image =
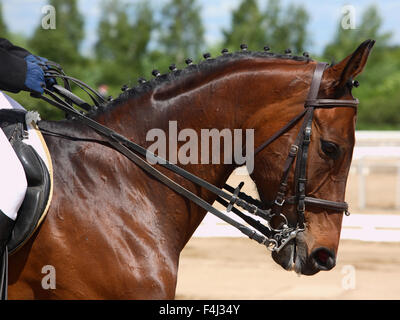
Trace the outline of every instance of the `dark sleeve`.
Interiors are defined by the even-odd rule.
[[[23,58],[16,55],[12,54],[4,48],[0,47],[0,90],[10,91],[16,93],[25,88],[25,81],[27,69],[27,65],[25,60]]]
[[[21,58],[25,58],[27,56],[31,54],[30,52],[25,49],[14,45],[8,40],[4,38],[0,38],[0,48],[1,48],[7,51],[12,54],[17,56]]]

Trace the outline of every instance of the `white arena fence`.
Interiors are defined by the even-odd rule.
[[[395,209],[400,212],[400,131],[356,131],[356,144],[354,150],[351,172],[356,172],[358,181],[358,208],[362,210],[367,207],[366,200],[369,195],[366,193],[366,177],[374,170],[386,171],[396,176],[394,184],[390,186],[390,190],[394,190],[395,202]]]
[[[349,217],[344,216],[342,226],[341,239],[346,239],[366,241],[391,242],[400,242],[400,131],[356,131],[356,145],[354,151],[351,172],[357,175],[358,213],[352,213]],[[395,201],[394,210],[389,214],[385,214],[385,210],[376,214],[363,213],[363,209],[368,209],[366,198],[374,195],[367,194],[366,177],[374,170],[386,170],[390,175],[394,174],[397,179],[393,179],[394,185],[389,186],[391,190],[394,190]],[[194,234],[194,237],[245,237],[242,233],[216,217],[209,212]],[[231,217],[243,223],[241,219],[230,213]]]
[[[343,219],[341,235],[341,239],[381,242],[400,242],[400,215],[372,214],[361,214],[353,213],[349,216],[344,216]],[[239,231],[210,213],[208,213],[206,217],[194,233],[193,237],[247,237]],[[235,218],[235,214],[231,214],[231,218]],[[239,218],[236,220],[242,222]]]

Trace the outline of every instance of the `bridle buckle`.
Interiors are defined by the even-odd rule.
[[[298,202],[297,211],[303,213],[305,212],[305,203],[304,201],[300,201]]]
[[[299,148],[299,146],[294,144],[292,146],[291,144],[290,150],[289,152],[290,156],[295,157],[297,155]]]

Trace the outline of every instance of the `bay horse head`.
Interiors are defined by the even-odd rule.
[[[287,223],[291,226],[302,227],[301,231],[280,250],[272,253],[272,258],[286,270],[294,270],[300,274],[311,275],[323,270],[330,270],[335,266],[343,215],[343,211],[347,211],[347,205],[344,201],[347,177],[349,172],[355,140],[355,129],[358,100],[353,98],[351,91],[355,77],[362,72],[371,49],[376,41],[368,40],[363,43],[351,54],[339,63],[329,66],[311,63],[301,68],[292,68],[288,66],[282,66],[281,71],[290,80],[284,81],[279,74],[272,84],[275,88],[276,97],[271,104],[260,109],[247,121],[256,131],[256,146],[261,144],[260,149],[256,149],[255,166],[252,174],[263,202],[272,202],[272,207],[277,209],[282,218],[275,219],[275,227]],[[265,148],[262,144],[263,140],[291,119],[293,123]],[[313,103],[305,104],[317,74],[309,71],[320,67],[320,79],[317,84]],[[300,119],[295,115],[305,107],[311,107],[312,111],[306,110]],[[295,168],[291,169],[288,163],[292,164],[297,156]],[[311,140],[305,144],[305,138]]]

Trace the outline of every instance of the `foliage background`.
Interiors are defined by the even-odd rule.
[[[303,6],[293,2],[285,6],[281,0],[265,0],[266,5],[261,8],[258,0],[241,0],[237,8],[230,13],[231,25],[222,31],[223,36],[221,41],[210,46],[205,45],[205,27],[200,15],[201,2],[197,0],[167,0],[161,5],[156,1],[140,0],[128,3],[123,0],[102,0],[100,4],[101,16],[97,28],[97,40],[90,56],[82,54],[82,43],[87,35],[84,34],[85,13],[79,12],[77,0],[48,0],[48,4],[53,5],[56,9],[57,28],[53,30],[46,30],[42,28],[40,19],[31,37],[10,32],[3,18],[2,4],[0,0],[0,37],[6,37],[15,44],[26,48],[33,53],[60,63],[68,74],[84,81],[94,87],[107,84],[109,95],[116,96],[120,93],[122,85],[134,86],[139,77],[150,78],[153,68],[165,74],[170,64],[175,63],[179,69],[185,67],[184,59],[190,57],[195,61],[202,59],[202,53],[209,52],[214,56],[219,55],[222,48],[227,48],[231,51],[239,50],[240,43],[247,43],[249,50],[260,51],[267,44],[273,52],[282,52],[289,47],[294,54],[300,55],[307,50],[311,40],[308,29],[310,13]],[[382,17],[377,6],[371,5],[363,12],[356,29],[344,30],[339,21],[336,33],[326,46],[321,56],[310,55],[315,59],[322,61],[339,61],[354,50],[361,42],[369,38],[377,41],[368,63],[367,71],[358,78],[361,85],[353,92],[361,101],[357,125],[357,129],[400,129],[400,47],[390,45],[391,32],[382,32]],[[38,109],[44,119],[59,119],[64,116],[54,108],[36,99],[31,98],[27,92],[10,95],[29,109]]]

